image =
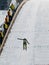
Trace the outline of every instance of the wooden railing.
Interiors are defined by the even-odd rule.
[[[22,2],[17,9],[14,15],[9,27],[4,37],[2,44],[0,48],[0,56],[3,50],[3,48],[8,37],[8,33],[9,34],[12,27],[18,14],[22,7],[26,2],[28,0],[23,0]]]

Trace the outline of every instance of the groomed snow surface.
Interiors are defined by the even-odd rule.
[[[19,15],[18,15],[12,28],[7,40],[2,53],[0,57],[0,65],[48,65],[49,63],[49,1],[47,0],[28,0],[30,1],[26,1],[28,2],[24,5],[19,13]],[[27,38],[27,39],[29,42],[30,43],[27,48],[27,52],[26,50],[23,50],[23,41],[21,40],[16,39],[18,38]]]

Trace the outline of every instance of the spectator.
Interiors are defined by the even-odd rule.
[[[14,7],[13,2],[10,7],[12,10],[12,11],[15,10],[15,5]]]
[[[2,31],[0,29],[0,46],[2,43],[4,35]]]
[[[8,14],[5,18],[5,23],[8,22],[9,22],[9,18]]]
[[[7,23],[5,23],[3,24],[4,28],[4,36],[6,34],[8,27],[9,27]]]
[[[12,10],[10,8],[7,13],[9,17],[9,22],[11,22],[12,18]]]

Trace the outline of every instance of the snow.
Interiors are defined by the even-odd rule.
[[[28,2],[24,5],[19,13],[19,15],[18,15],[12,28],[7,40],[2,53],[0,57],[0,64],[3,65],[44,65],[45,63],[45,65],[49,64],[49,1],[47,0],[28,0],[30,1],[26,1]],[[20,41],[16,38],[26,38],[29,42],[30,44],[28,46],[27,51],[25,50],[23,50],[23,41]]]
[[[0,27],[4,22],[5,18],[7,14],[7,10],[0,10]]]

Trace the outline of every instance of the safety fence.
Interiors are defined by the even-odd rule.
[[[2,42],[2,44],[0,48],[0,56],[3,50],[3,46],[4,47],[9,34],[12,27],[14,23],[16,18],[22,7],[28,0],[23,0],[22,2],[17,9],[13,17],[8,29],[6,33]]]

